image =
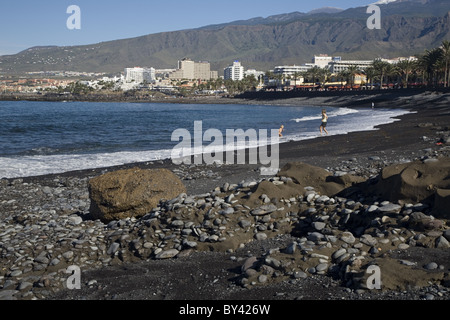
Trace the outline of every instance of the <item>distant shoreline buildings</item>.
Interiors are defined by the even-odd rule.
[[[240,61],[236,60],[231,64],[223,69],[223,76],[219,76],[217,71],[211,70],[211,63],[204,61],[197,62],[187,58],[179,60],[176,69],[156,69],[152,67],[140,67],[124,68],[124,72],[119,77],[115,76],[111,78],[105,77],[101,79],[82,82],[95,88],[98,82],[102,83],[109,82],[114,84],[114,88],[124,90],[139,89],[144,87],[156,89],[163,89],[171,93],[178,87],[194,87],[206,82],[219,79],[236,81],[240,81],[249,76],[254,76],[259,82],[258,89],[263,88],[263,82],[266,86],[271,87],[289,84],[294,86],[303,85],[307,74],[311,69],[316,68],[323,70],[328,70],[334,79],[351,68],[360,72],[354,76],[354,84],[367,82],[367,77],[364,73],[367,68],[372,66],[374,60],[344,60],[339,56],[335,57],[324,54],[313,56],[312,62],[299,65],[280,65],[266,72],[253,69],[246,70]],[[70,83],[78,81],[89,76],[91,78],[106,75],[102,73],[97,74],[84,72],[60,71],[42,72],[29,72],[29,76],[41,76],[35,80],[30,78],[14,80],[0,78],[0,92],[36,92],[48,89],[55,89],[66,86]],[[403,60],[416,61],[416,57],[411,56],[392,59],[380,59],[393,65]],[[46,76],[67,77],[78,77],[78,80],[58,80],[46,79]]]

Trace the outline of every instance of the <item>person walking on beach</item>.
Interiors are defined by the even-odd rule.
[[[320,127],[319,127],[321,135],[322,135],[324,130],[327,135],[328,135],[328,130],[327,132],[326,128],[328,121],[328,117],[327,113],[325,109],[323,109],[322,112],[322,122]]]
[[[279,130],[279,137],[280,137],[284,136],[282,134],[284,130],[284,125],[281,125],[280,129]]]

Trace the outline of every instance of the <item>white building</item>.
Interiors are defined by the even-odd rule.
[[[371,66],[373,62],[372,60],[343,60],[339,61],[335,61],[331,62],[328,66],[331,73],[337,74],[337,73],[348,70],[351,67],[355,67],[360,70],[363,71],[367,68]]]
[[[244,72],[244,76],[252,76],[252,75],[257,79],[261,78],[260,77],[260,76],[264,76],[265,74],[265,72],[263,71],[258,71],[255,69],[249,69]]]
[[[306,65],[296,66],[297,65],[289,66],[278,66],[274,68],[273,73],[277,74],[281,74],[284,76],[295,76],[296,72],[298,76],[301,73],[307,71],[313,67],[313,65],[309,64],[304,64]]]
[[[228,67],[224,69],[224,79],[226,80],[230,79],[236,81],[242,80],[244,77],[244,68],[239,61],[235,61],[233,64]]]
[[[144,68],[137,67],[133,68],[126,68],[125,71],[125,82],[130,83],[132,82],[137,83],[143,83],[144,81],[151,82],[156,80],[155,69],[153,68]]]

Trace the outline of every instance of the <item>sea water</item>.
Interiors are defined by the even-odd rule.
[[[120,165],[130,163],[151,161],[171,158],[171,150],[180,142],[172,138],[172,133],[177,129],[185,129],[193,133],[195,122],[202,121],[202,130],[217,129],[225,135],[226,129],[237,130],[278,130],[282,124],[286,127],[280,142],[297,141],[320,137],[321,112],[324,107],[306,106],[205,104],[112,103],[78,102],[37,102],[19,101],[15,102],[3,101],[0,105],[0,177],[10,178],[31,176]],[[330,135],[343,134],[358,131],[376,130],[376,126],[398,121],[397,117],[410,112],[402,109],[382,109],[335,107],[325,107],[329,117],[327,129]],[[257,145],[258,141],[247,141],[246,147]]]

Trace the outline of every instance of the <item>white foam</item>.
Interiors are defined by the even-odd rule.
[[[352,114],[358,113],[361,112],[355,109],[347,108],[340,108],[338,109],[334,109],[327,113],[329,117],[330,118]],[[320,114],[316,116],[308,116],[290,120],[297,122],[297,123],[307,121],[317,120],[321,120],[322,116]]]
[[[106,167],[138,162],[142,162],[166,159],[170,158],[170,154],[171,150],[159,150],[155,151],[125,152],[92,154],[64,155],[41,155],[21,157],[0,157],[0,177],[12,178],[61,173],[71,171]]]
[[[353,116],[341,121],[337,124],[332,122],[327,126],[327,130],[331,136],[334,135],[347,134],[353,132],[379,130],[375,127],[385,124],[393,123],[398,121],[397,117],[413,112],[405,110],[376,110],[367,109],[363,110],[354,110],[357,112],[350,112],[359,114],[355,117]],[[283,140],[288,141],[298,141],[316,138],[321,136],[318,128],[317,131],[285,136]],[[350,114],[344,112],[339,115]],[[317,118],[321,120],[321,117]]]

